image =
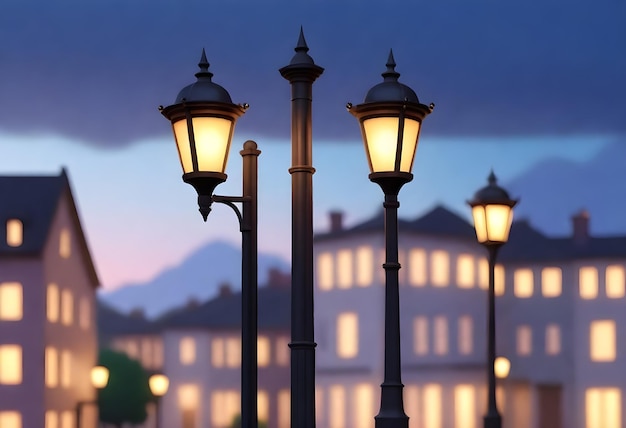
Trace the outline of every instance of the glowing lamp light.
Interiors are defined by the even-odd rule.
[[[205,220],[210,210],[210,204],[206,198],[210,199],[216,186],[225,181],[227,177],[225,171],[232,138],[237,119],[246,111],[247,104],[239,105],[233,104],[229,93],[221,86],[211,81],[213,74],[208,70],[209,66],[204,49],[199,63],[200,71],[195,74],[197,81],[183,88],[178,95],[174,104],[164,108],[160,107],[161,113],[171,122],[183,172],[183,180],[195,188],[199,196],[200,210]]]
[[[149,377],[149,387],[152,394],[156,397],[160,397],[166,394],[168,390],[169,386],[169,378],[163,374],[154,374]]]
[[[388,69],[382,74],[384,81],[376,85],[369,90],[363,103],[357,106],[347,105],[348,110],[359,120],[363,140],[370,169],[370,180],[380,184],[380,180],[387,180],[390,176],[399,181],[403,184],[412,180],[412,167],[417,148],[421,124],[425,116],[432,112],[434,104],[427,106],[420,103],[416,94],[410,87],[398,82],[399,73],[395,71],[396,64],[391,51],[386,65]]]
[[[505,357],[497,357],[494,362],[494,368],[495,374],[497,378],[502,379],[506,378],[509,374],[511,365],[509,360]]]
[[[91,376],[91,382],[94,387],[98,389],[102,389],[107,386],[109,378],[109,371],[107,367],[101,366],[96,366],[91,369],[90,378]]]
[[[511,199],[506,191],[497,185],[497,180],[495,175],[492,170],[488,178],[488,186],[481,189],[475,194],[473,200],[467,202],[472,207],[472,213],[477,239],[479,243],[486,245],[500,245],[506,243],[508,239],[513,217],[513,208],[518,201]]]

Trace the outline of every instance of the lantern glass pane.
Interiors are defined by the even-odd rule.
[[[488,241],[505,243],[508,239],[512,218],[512,208],[506,205],[494,204],[485,206],[485,215],[487,227]]]
[[[183,119],[178,121],[173,124],[173,129],[178,150],[182,168],[184,173],[188,173],[193,171],[193,165],[191,155],[190,144],[189,140],[188,129],[186,119]]]
[[[486,218],[485,211],[485,207],[481,205],[476,206],[472,207],[472,214],[474,222],[474,225],[478,242],[481,243],[486,242],[488,237],[487,233]]]
[[[395,171],[395,165],[398,135],[398,118],[392,117],[375,117],[363,121],[363,126],[366,138],[367,149],[371,165],[371,172],[388,172]],[[402,155],[400,166],[400,171],[405,172],[411,172],[412,164],[416,149],[420,123],[417,121],[409,119],[405,119],[403,140]]]
[[[204,172],[215,172],[224,173],[226,166],[231,133],[232,122],[228,119],[212,117],[194,117],[192,120],[198,160],[198,170]]]

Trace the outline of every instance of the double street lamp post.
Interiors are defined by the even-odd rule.
[[[257,426],[257,216],[257,158],[260,153],[255,142],[248,141],[244,144],[243,193],[241,197],[218,196],[213,194],[215,187],[226,180],[225,167],[236,120],[248,109],[246,104],[233,104],[227,91],[211,81],[212,76],[203,50],[196,82],[181,90],[174,105],[160,108],[163,115],[171,121],[183,171],[183,180],[196,188],[200,210],[205,222],[213,202],[225,203],[235,210],[240,222],[242,234],[242,331],[241,404],[242,428],[253,428]],[[370,180],[380,185],[385,195],[386,273],[385,326],[385,379],[382,385],[380,414],[376,417],[376,428],[408,428],[408,419],[403,410],[400,371],[399,299],[398,290],[398,243],[397,196],[401,187],[413,178],[411,172],[422,120],[434,107],[420,104],[414,91],[399,82],[394,60],[390,53],[383,82],[373,87],[366,96],[364,103],[347,109],[359,120],[371,171]],[[308,48],[301,29],[294,56],[288,65],[279,70],[282,76],[290,82],[292,92],[291,123],[292,151],[292,234],[291,347],[291,427],[315,428],[315,354],[313,304],[313,223],[312,177],[315,170],[312,165],[312,84],[324,72],[308,54]],[[242,212],[238,210],[234,203],[242,203]]]
[[[484,418],[484,428],[501,428],[502,419],[497,407],[496,398],[496,375],[495,371],[496,353],[496,344],[495,331],[496,327],[495,312],[495,267],[497,255],[500,247],[508,241],[509,234],[513,216],[513,208],[518,201],[510,198],[508,193],[502,188],[498,186],[496,177],[492,170],[488,178],[488,185],[476,192],[473,199],[467,203],[471,206],[477,239],[479,243],[485,246],[488,251],[489,279],[488,294],[488,315],[487,332],[488,336],[487,357],[488,404],[487,412]]]

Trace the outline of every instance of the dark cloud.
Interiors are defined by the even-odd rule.
[[[427,1],[319,0],[231,0],[227,1],[157,0],[94,0],[90,1],[8,0],[0,3],[0,128],[8,131],[53,133],[71,136],[92,144],[113,147],[171,132],[156,106],[171,103],[182,86],[192,82],[201,48],[206,47],[215,81],[227,88],[235,102],[248,102],[252,106],[239,123],[237,132],[268,137],[289,137],[289,87],[276,70],[290,61],[300,28],[303,24],[311,56],[326,70],[314,87],[314,134],[321,139],[359,139],[357,124],[344,108],[346,102],[360,103],[366,91],[380,80],[389,49],[393,47],[402,82],[414,88],[423,103],[435,102],[437,106],[426,125],[430,135],[498,135],[626,132],[626,82],[626,7],[623,1],[554,0],[508,1],[472,0]]]

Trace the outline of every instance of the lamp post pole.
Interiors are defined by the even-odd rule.
[[[294,56],[289,64],[279,70],[282,76],[290,82],[292,98],[291,112],[292,165],[289,171],[292,178],[292,277],[291,300],[291,341],[289,345],[291,349],[291,426],[301,428],[315,428],[315,356],[313,300],[313,216],[312,177],[315,171],[312,165],[312,83],[323,73],[323,68],[315,64],[312,58],[307,53],[309,49],[301,29]]]
[[[495,364],[496,345],[495,328],[495,266],[497,254],[501,245],[488,245],[489,282],[488,293],[488,339],[487,362],[488,400],[488,407],[487,412],[484,418],[484,428],[501,428],[501,416],[497,409],[496,400],[496,387]]]

